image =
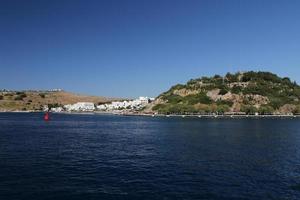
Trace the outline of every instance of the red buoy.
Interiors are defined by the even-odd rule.
[[[49,116],[49,112],[46,112],[44,116],[44,120],[47,121],[49,121],[50,117]]]

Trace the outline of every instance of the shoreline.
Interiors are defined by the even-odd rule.
[[[228,118],[257,118],[259,119],[264,118],[300,118],[300,114],[295,115],[287,114],[288,115],[283,114],[279,115],[280,114],[268,115],[258,115],[234,114],[230,115],[226,114],[221,115],[211,114],[170,114],[168,115],[164,114],[160,114],[140,113],[133,113],[107,112],[96,111],[92,112],[51,112],[51,114],[61,114],[82,115],[109,115],[130,116],[135,116],[154,117],[175,118],[217,118],[221,119]],[[44,113],[44,111],[0,111],[0,113]]]
[[[137,114],[131,113],[133,114],[122,114],[120,115],[131,116],[141,116],[154,117],[179,118],[300,118],[300,115],[217,115],[199,114],[191,115],[173,114],[168,115],[160,114],[145,114],[139,113],[141,114]]]

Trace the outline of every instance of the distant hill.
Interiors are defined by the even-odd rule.
[[[110,98],[94,96],[81,95],[63,91],[8,91],[2,90],[4,91],[0,91],[0,111],[10,111],[25,110],[23,111],[30,110],[41,110],[44,105],[58,105],[73,104],[77,102],[92,102],[96,104],[110,102],[117,99],[115,98]]]
[[[190,80],[185,84],[179,84],[172,87],[167,91],[158,96],[148,110],[164,114],[208,113],[216,113],[220,114],[228,112],[235,113],[253,114],[257,112],[261,114],[285,114],[300,113],[300,88],[296,82],[292,82],[288,77],[282,78],[270,72],[259,72],[249,71],[251,72],[237,73],[234,74],[228,73],[224,77],[217,75],[210,77],[204,77]]]

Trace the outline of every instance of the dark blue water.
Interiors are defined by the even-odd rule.
[[[135,117],[92,115],[70,115],[60,114],[52,115],[52,119],[49,123],[42,121],[42,113],[28,114],[1,114],[0,115],[0,199],[6,200],[15,199],[116,199],[300,199],[300,119],[205,119]]]

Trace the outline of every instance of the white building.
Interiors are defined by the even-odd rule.
[[[153,100],[150,99],[153,99],[154,101],[154,98],[143,97],[139,97],[139,98],[134,100],[128,101],[118,101],[112,102],[109,104],[104,104],[97,106],[97,109],[100,110],[111,110],[128,109],[139,109],[144,107]]]
[[[97,108],[99,110],[106,110],[107,108],[106,104],[100,104],[102,105],[98,105]]]
[[[94,103],[90,102],[79,102],[75,104],[69,104],[64,106],[64,108],[68,111],[93,111],[95,110],[95,106]]]
[[[55,107],[51,108],[51,111],[54,112],[62,112],[64,109],[61,107],[56,107],[54,108]]]

